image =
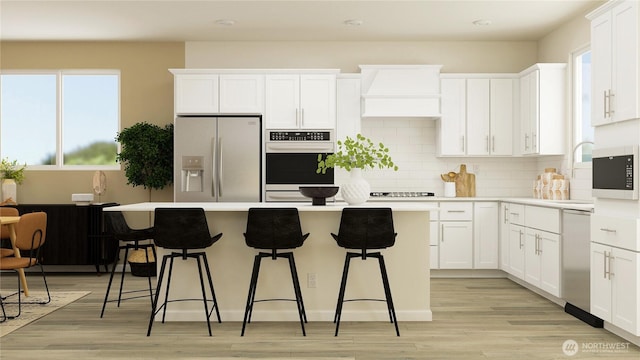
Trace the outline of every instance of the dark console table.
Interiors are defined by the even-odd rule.
[[[104,207],[119,205],[115,203],[106,203],[104,204],[94,204],[83,206],[72,204],[20,204],[15,206],[21,215],[30,212],[43,211],[47,213],[47,226],[46,241],[41,250],[41,260],[44,265],[94,265],[99,273],[99,266],[112,263],[115,259],[118,249],[118,243],[110,240],[104,235],[102,211]]]

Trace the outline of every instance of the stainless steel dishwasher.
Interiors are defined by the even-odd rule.
[[[603,327],[603,321],[589,313],[590,309],[590,219],[591,211],[564,209],[562,213],[562,251],[561,296],[566,302],[565,311],[579,319],[595,327]]]

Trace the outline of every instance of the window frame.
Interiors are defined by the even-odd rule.
[[[121,126],[121,71],[118,69],[17,69],[4,69],[0,71],[0,75],[55,75],[56,79],[56,122],[55,126],[56,132],[55,161],[55,165],[38,165],[28,164],[25,170],[52,171],[75,171],[86,170],[90,171],[99,170],[121,170],[121,164],[116,162],[114,165],[65,165],[63,162],[63,125],[64,120],[63,115],[64,111],[63,106],[63,76],[68,75],[116,75],[117,81],[117,123],[116,128],[119,133]],[[116,141],[116,154],[120,153],[121,149],[121,144]],[[115,143],[117,133],[113,135]],[[0,153],[0,157],[5,156]]]
[[[571,138],[571,149],[570,160],[573,169],[592,169],[592,162],[576,161],[580,158],[575,155],[580,149],[576,148],[577,145],[584,141],[582,137],[578,138],[578,131],[582,129],[582,101],[580,101],[582,85],[581,77],[577,73],[577,59],[584,54],[591,51],[591,45],[587,44],[575,50],[571,54],[571,72],[572,94]]]

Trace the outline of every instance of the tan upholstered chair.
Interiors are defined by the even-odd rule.
[[[23,257],[8,257],[0,258],[0,270],[5,271],[12,270],[18,273],[17,269],[25,269],[39,264],[48,298],[46,301],[38,301],[37,304],[48,304],[51,300],[43,267],[39,260],[39,252],[41,247],[45,242],[46,236],[47,214],[44,212],[35,212],[22,215],[19,222],[16,225],[16,247],[23,252]],[[22,303],[20,282],[18,277],[18,311],[17,315],[11,316],[7,316],[7,318],[14,318],[19,316],[21,312],[21,305]],[[5,301],[4,305],[9,304]]]
[[[12,207],[0,207],[0,216],[19,216],[19,213],[17,209]],[[8,225],[2,225],[0,228],[0,240],[8,243],[10,236],[9,229]],[[11,248],[0,248],[0,257],[12,256],[14,252]]]

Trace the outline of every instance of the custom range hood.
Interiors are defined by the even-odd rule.
[[[443,65],[360,65],[361,71],[361,82],[362,100],[361,106],[363,118],[372,117],[413,117],[440,118],[440,70]]]

